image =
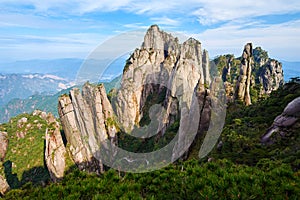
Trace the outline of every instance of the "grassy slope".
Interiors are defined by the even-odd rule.
[[[44,139],[45,131],[47,126],[47,122],[39,117],[27,114],[22,114],[10,120],[10,123],[0,125],[1,130],[8,132],[9,144],[8,151],[2,166],[1,173],[4,173],[6,178],[8,182],[12,188],[17,188],[26,182],[31,181],[35,183],[39,183],[46,182],[49,178],[48,172],[44,165]],[[25,117],[29,120],[23,125],[18,127],[18,122],[22,117]],[[24,138],[17,137],[18,132],[22,132],[26,133]]]

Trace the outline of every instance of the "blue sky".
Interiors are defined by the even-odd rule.
[[[209,51],[211,58],[220,54],[233,53],[238,56],[241,54],[244,44],[248,42],[253,42],[254,46],[261,46],[269,52],[270,56],[280,60],[300,61],[300,0],[285,1],[281,0],[258,1],[248,0],[239,1],[233,0],[184,0],[164,1],[106,0],[0,0],[0,60],[5,61],[36,59],[73,58],[86,58],[97,46],[121,33],[141,28],[147,28],[153,24],[158,24],[163,30],[179,32],[190,37],[194,37],[202,42],[202,46]]]

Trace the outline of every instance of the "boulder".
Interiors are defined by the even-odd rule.
[[[284,136],[290,127],[294,126],[299,119],[300,117],[300,96],[292,101],[285,107],[284,111],[280,115],[276,117],[272,125],[267,131],[261,138],[261,142],[263,143],[267,143],[271,141],[271,138],[274,133],[278,133],[282,136]]]

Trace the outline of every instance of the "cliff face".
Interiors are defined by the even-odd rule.
[[[48,114],[47,119],[48,126],[50,126],[46,129],[45,138],[45,160],[50,176],[51,180],[55,182],[63,177],[66,167],[66,162],[67,152],[65,147],[63,141],[60,130],[60,126],[58,122],[52,114]]]
[[[164,100],[163,105],[166,110],[164,117],[158,129],[162,135],[168,125],[173,122],[176,118],[181,117],[178,106],[185,102],[189,109],[192,101],[192,95],[197,84],[210,84],[209,65],[209,60],[207,51],[202,52],[201,43],[196,40],[191,38],[181,44],[173,36],[162,31],[156,26],[151,26],[146,33],[143,44],[140,49],[136,49],[128,60],[124,70],[121,86],[116,97],[115,106],[118,120],[126,132],[130,132],[135,126],[140,126],[140,122],[144,115],[143,109],[148,96],[155,92],[162,96]]]
[[[236,98],[245,102],[246,105],[250,105],[251,104],[250,91],[251,78],[252,70],[253,59],[252,52],[252,45],[253,44],[249,43],[245,45],[244,50],[242,56],[240,71],[240,73],[237,84],[237,90],[236,88],[237,93],[236,94]]]
[[[157,140],[164,135],[167,128],[177,120],[179,120],[178,141],[174,147],[172,156],[175,160],[178,156],[187,151],[186,147],[191,141],[195,135],[187,138],[188,132],[199,133],[203,133],[208,127],[210,116],[210,106],[207,89],[211,85],[210,66],[208,52],[202,49],[200,42],[192,38],[185,41],[181,44],[178,39],[169,34],[162,31],[156,26],[151,26],[148,30],[145,36],[141,48],[135,50],[128,60],[123,72],[123,76],[120,88],[113,103],[119,123],[126,132],[130,132],[136,127],[141,127],[145,125],[144,120],[148,113],[144,110],[151,101],[150,105],[160,104],[160,117],[157,128],[153,131],[153,135],[157,134]],[[155,102],[152,97],[154,94],[159,96],[162,101]]]
[[[87,83],[82,87],[82,94],[79,89],[75,89],[71,90],[69,96],[63,96],[59,98],[59,102],[58,109],[62,125],[69,147],[72,158],[79,168],[98,173],[103,172],[103,165],[100,158],[95,158],[96,153],[100,148],[101,140],[109,139],[116,143],[116,135],[117,128],[114,123],[110,123],[114,118],[113,111],[110,102],[108,101],[104,86],[103,85],[95,86]]]

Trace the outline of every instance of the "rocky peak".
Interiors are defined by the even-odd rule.
[[[267,63],[267,62],[269,59],[269,57],[267,51],[263,50],[261,47],[257,47],[253,49],[253,57],[255,62],[259,64],[260,67]]]
[[[169,113],[161,126],[164,127],[178,115],[178,111],[175,105],[177,105],[175,98],[178,94],[182,95],[182,90],[193,92],[198,83],[203,84],[205,82],[210,83],[209,68],[209,60],[207,52],[203,53],[201,47],[201,43],[195,39],[191,38],[179,45],[178,39],[169,34],[162,31],[156,25],[152,25],[148,30],[144,38],[144,41],[140,49],[136,49],[127,61],[123,74],[121,86],[117,94],[114,106],[118,120],[126,132],[130,132],[135,126],[139,126],[139,122],[144,116],[143,108],[145,104],[147,97],[155,91],[161,96],[164,96],[165,101],[163,104]],[[182,96],[182,101],[186,101],[190,105],[192,97],[188,92]],[[206,63],[201,62],[203,57]],[[166,93],[166,88],[168,88]]]
[[[59,104],[58,106],[59,114],[64,132],[66,136],[67,141],[72,158],[79,168],[89,171],[100,173],[103,171],[103,165],[100,158],[95,159],[95,156],[100,147],[101,140],[109,139],[116,143],[116,134],[117,128],[114,122],[114,113],[108,99],[103,85],[93,85],[87,82],[83,87],[81,93],[79,89],[75,88],[71,90],[69,95],[64,95],[59,98]]]
[[[142,45],[142,49],[147,49],[162,50],[169,51],[178,49],[178,38],[174,38],[172,35],[160,30],[158,26],[156,25],[152,25],[147,31],[145,35],[143,44]]]

